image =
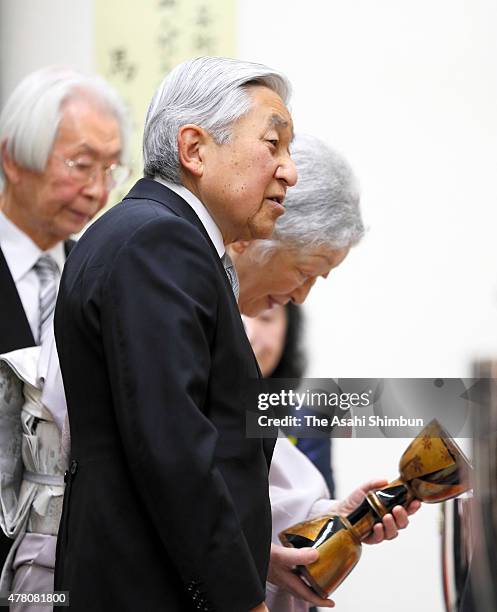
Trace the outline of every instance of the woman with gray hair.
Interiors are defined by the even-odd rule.
[[[285,200],[285,214],[278,219],[271,240],[237,241],[230,246],[230,253],[236,267],[240,283],[239,307],[243,314],[252,316],[277,304],[283,305],[290,301],[299,304],[303,303],[319,275],[326,278],[331,270],[339,265],[346,257],[351,247],[358,243],[365,232],[359,206],[359,190],[357,180],[345,159],[317,138],[307,135],[296,135],[291,148],[292,157],[298,169],[299,179],[296,187],[289,190]]]
[[[346,160],[317,138],[305,135],[297,135],[290,150],[300,176],[297,185],[289,191],[285,203],[286,212],[277,222],[271,240],[240,241],[231,245],[231,252],[240,280],[239,306],[242,314],[253,317],[268,309],[276,310],[288,302],[303,303],[319,275],[326,278],[331,270],[339,265],[365,233],[359,206],[359,191],[356,178]],[[269,477],[272,518],[272,549],[266,601],[271,612],[306,612],[311,604],[332,608],[333,602],[321,600],[292,571],[294,565],[307,565],[315,561],[318,555],[317,550],[302,548],[297,551],[279,546],[278,533],[290,525],[327,512],[349,513],[362,502],[366,493],[385,484],[383,480],[372,480],[364,484],[341,502],[331,500],[325,483],[317,468],[285,437],[278,438],[272,460]],[[366,543],[373,544],[396,537],[399,529],[407,527],[408,517],[420,507],[416,501],[406,511],[400,506],[384,517]],[[255,336],[252,321],[246,319],[246,327],[252,342]],[[316,438],[314,442],[329,444],[329,439]],[[266,330],[265,351],[269,346]]]

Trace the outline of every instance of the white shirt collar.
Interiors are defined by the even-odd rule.
[[[50,249],[44,252],[32,241],[30,237],[21,230],[9,219],[0,210],[0,245],[15,283],[17,283],[25,274],[29,272],[42,254],[45,253],[52,255],[61,273],[65,260],[64,244],[62,241]]]
[[[221,232],[207,209],[201,201],[190,191],[185,187],[156,176],[154,180],[169,188],[187,202],[195,212],[199,218],[213,243],[220,258],[225,254],[225,248]]]

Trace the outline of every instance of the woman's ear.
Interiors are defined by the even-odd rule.
[[[198,177],[202,177],[204,170],[203,147],[206,141],[207,135],[204,129],[194,124],[187,124],[180,127],[178,134],[178,156],[181,168]]]

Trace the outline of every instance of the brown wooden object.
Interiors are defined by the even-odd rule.
[[[278,535],[284,546],[298,548],[309,547],[316,548],[320,553],[317,561],[307,566],[298,566],[297,571],[313,590],[322,597],[327,597],[340,585],[357,563],[361,554],[361,543],[371,532],[376,524],[397,505],[407,506],[415,499],[428,503],[439,503],[455,497],[470,489],[471,464],[453,440],[437,421],[433,419],[411,443],[402,456],[399,465],[400,477],[377,491],[368,493],[362,504],[348,516],[328,515],[294,525]]]

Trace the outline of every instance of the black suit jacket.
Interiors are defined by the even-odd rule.
[[[55,330],[70,419],[72,456],[59,535],[55,577],[56,589],[70,590],[71,610],[143,610],[245,612],[263,601],[271,532],[267,476],[273,445],[245,437],[245,419],[240,400],[240,387],[249,378],[258,377],[258,368],[239,315],[237,305],[219,256],[196,214],[182,198],[154,180],[141,179],[124,200],[99,219],[80,239],[65,267],[56,310]]]
[[[0,247],[0,353],[5,353],[10,351],[35,345],[36,343],[14,281],[3,253]],[[4,563],[12,542],[11,538],[6,537],[0,529],[0,568]],[[67,256],[75,241],[70,240],[65,242],[65,251]]]
[[[0,353],[6,352],[35,345],[36,343],[34,338],[14,281],[11,274],[4,256],[3,252],[0,247],[0,301],[1,305],[0,324]],[[68,255],[75,241],[67,240],[64,245],[66,256]]]

